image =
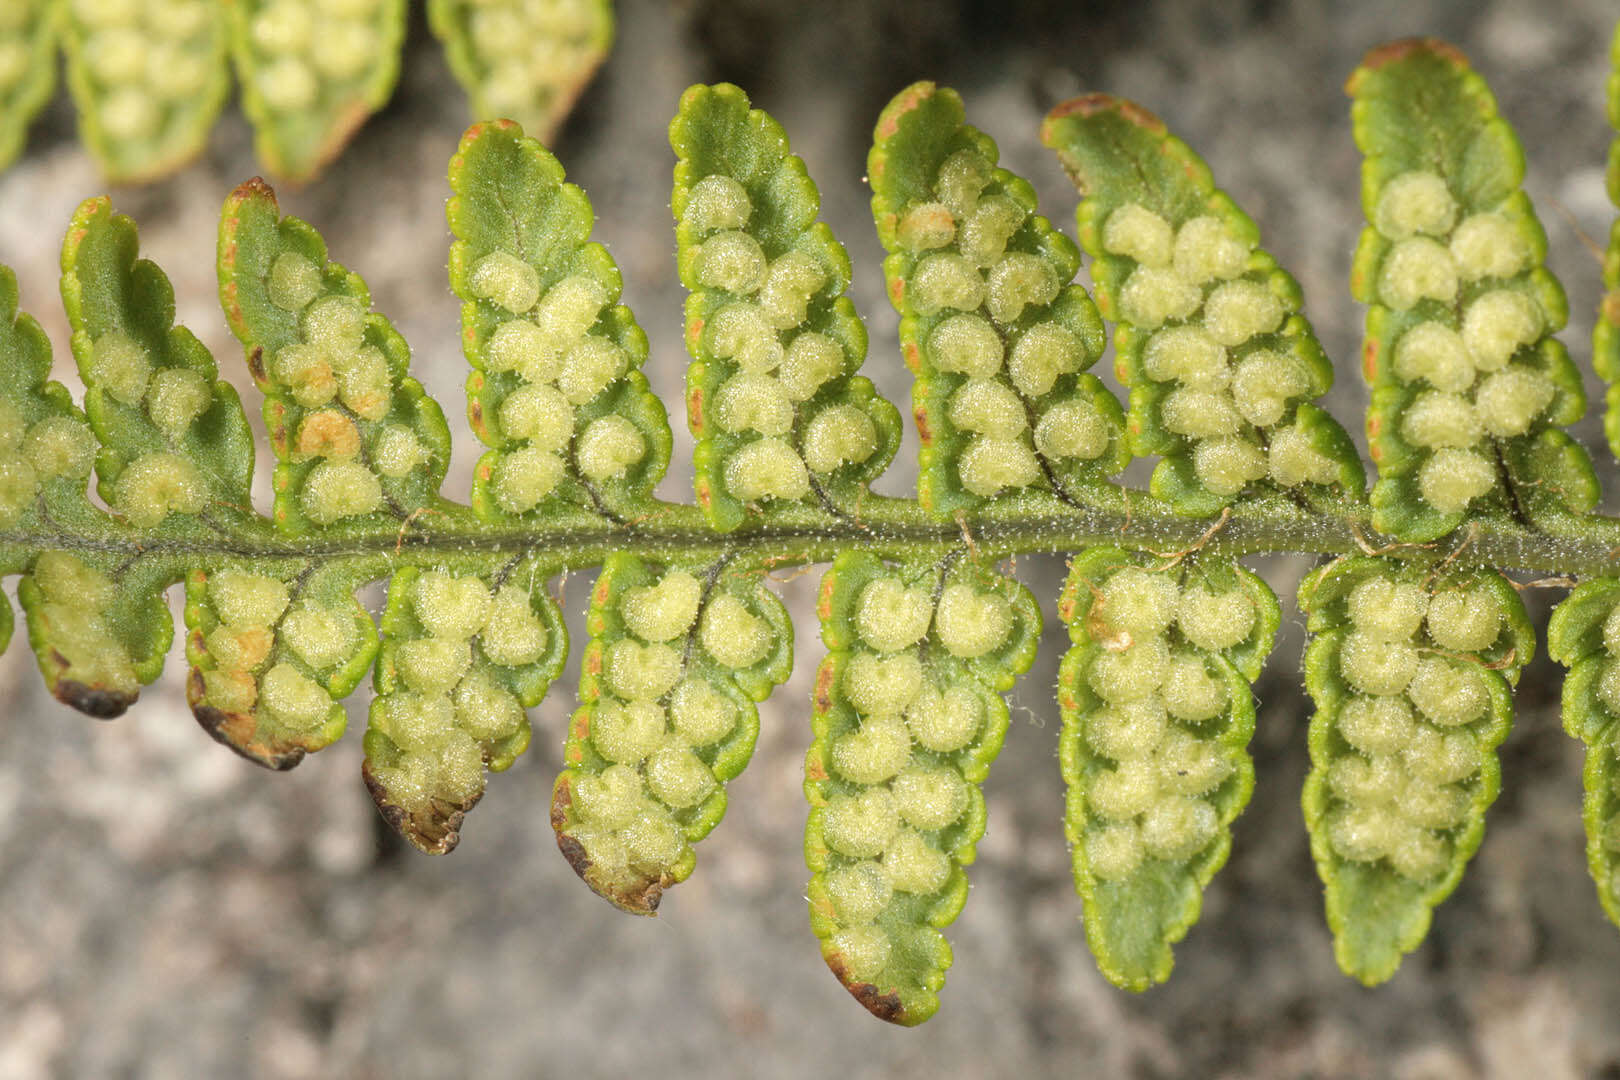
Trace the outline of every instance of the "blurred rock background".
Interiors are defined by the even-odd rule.
[[[1541,658],[1524,673],[1518,726],[1502,750],[1503,786],[1482,849],[1424,945],[1387,986],[1369,992],[1336,972],[1298,808],[1309,706],[1297,686],[1301,623],[1287,600],[1310,560],[1278,556],[1261,564],[1288,611],[1277,652],[1259,686],[1256,795],[1169,985],[1137,997],[1108,987],[1087,954],[1061,833],[1053,678],[1066,639],[1050,608],[1063,568],[1057,559],[1022,559],[1018,569],[1050,611],[1041,657],[1014,697],[1014,728],[987,791],[991,814],[940,1015],[916,1032],[871,1021],[826,972],[804,920],[801,773],[815,641],[812,573],[783,583],[802,638],[796,675],[765,708],[755,764],[733,786],[729,818],[701,847],[699,871],[649,921],[624,917],[587,892],[555,851],[546,811],[572,694],[573,669],[536,712],[534,748],[492,785],[451,858],[420,857],[384,832],[358,779],[364,693],[355,696],[352,737],[283,776],[256,769],[205,738],[184,707],[178,643],[167,672],[125,719],[97,724],[50,702],[21,640],[0,667],[0,1077],[139,1077],[840,1076],[1400,1077],[1620,1076],[1620,935],[1602,918],[1581,854],[1579,747],[1558,730],[1558,671]],[[1573,311],[1565,340],[1584,358],[1600,270],[1589,239],[1606,237],[1604,81],[1615,9],[1601,0],[1459,0],[966,3],[742,0],[620,0],[618,45],[554,148],[592,198],[654,352],[647,372],[677,417],[684,369],[664,125],[690,82],[734,80],[781,120],[824,191],[825,214],[856,259],[855,301],[872,327],[868,372],[895,401],[908,398],[861,182],[871,125],[889,95],[919,77],[959,87],[973,122],[999,140],[1006,165],[1032,178],[1048,216],[1070,230],[1075,196],[1036,137],[1040,117],[1059,99],[1105,89],[1147,104],[1199,150],[1305,287],[1311,316],[1342,374],[1333,404],[1353,430],[1366,395],[1354,373],[1361,313],[1346,297],[1347,264],[1359,224],[1357,164],[1341,84],[1365,49],[1393,37],[1432,33],[1460,45],[1484,73],[1527,147],[1528,179]],[[465,122],[465,102],[415,9],[403,77],[394,98],[320,182],[282,193],[283,208],[316,224],[414,346],[417,375],[456,418],[465,370],[445,276],[444,167]],[[243,390],[252,391],[216,305],[213,264],[217,206],[255,168],[246,123],[229,108],[202,161],[157,186],[112,191],[177,287],[179,313]],[[106,189],[74,137],[72,108],[60,96],[35,125],[25,157],[0,177],[0,252],[57,347],[58,374],[75,386],[55,280],[61,232],[78,201]],[[588,576],[561,582],[579,647]],[[449,490],[465,490],[477,447],[461,432]],[[661,493],[687,498],[687,440]],[[907,490],[911,441],[882,487]]]

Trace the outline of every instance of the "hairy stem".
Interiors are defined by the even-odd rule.
[[[830,560],[838,551],[858,546],[886,558],[913,558],[966,544],[985,557],[1077,551],[1107,543],[1170,557],[1196,550],[1224,556],[1290,552],[1336,555],[1375,551],[1425,551],[1461,565],[1570,576],[1620,573],[1620,520],[1596,515],[1583,516],[1558,535],[1503,519],[1477,522],[1429,545],[1399,545],[1371,529],[1369,508],[1356,502],[1333,509],[1311,509],[1281,498],[1262,499],[1234,509],[1223,519],[1178,516],[1163,502],[1140,490],[1113,486],[1091,491],[1089,505],[1071,506],[1051,498],[986,509],[964,522],[936,520],[912,500],[873,495],[852,515],[836,515],[805,506],[777,508],[722,536],[709,528],[695,506],[658,502],[655,512],[621,523],[583,512],[555,517],[538,526],[495,528],[458,513],[423,515],[399,530],[379,530],[330,540],[282,536],[266,525],[255,534],[205,539],[158,539],[37,529],[0,533],[0,549],[15,566],[37,551],[54,550],[128,553],[125,568],[172,563],[174,581],[199,560],[310,559],[376,562],[378,577],[399,566],[428,566],[445,557],[489,556],[492,565],[517,553],[537,554],[558,569],[596,566],[612,551],[626,551],[653,560],[732,557],[763,566],[793,566]]]

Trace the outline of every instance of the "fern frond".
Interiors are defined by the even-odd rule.
[[[816,674],[812,722],[815,739],[805,759],[805,792],[811,807],[805,838],[811,924],[829,966],[855,998],[879,1018],[910,1026],[933,1015],[953,954],[940,931],[957,917],[968,896],[964,866],[972,862],[987,818],[981,787],[1007,731],[1008,713],[1001,695],[1034,660],[1041,619],[1035,600],[1021,584],[977,566],[959,550],[940,561],[892,565],[862,552],[842,553],[823,578],[818,605],[823,641],[830,650]]]
[[[382,622],[384,641],[375,676],[377,695],[371,706],[365,740],[364,780],[384,818],[421,851],[438,855],[455,848],[464,816],[483,795],[486,767],[493,772],[505,771],[530,744],[530,727],[525,709],[540,703],[567,658],[568,640],[560,611],[543,586],[553,567],[518,553],[493,572],[460,573],[453,559],[430,570],[402,569],[394,573]]]
[[[1452,571],[1424,560],[1402,563],[1390,558],[1359,557],[1334,561],[1304,580],[1298,596],[1312,635],[1305,657],[1305,684],[1317,707],[1308,733],[1312,764],[1302,800],[1314,858],[1325,886],[1327,915],[1341,969],[1369,985],[1384,981],[1427,933],[1433,908],[1451,894],[1483,836],[1485,812],[1500,790],[1500,771],[1495,751],[1508,732],[1512,717],[1511,687],[1534,654],[1535,632],[1512,584],[1492,570]]]
[[[1599,492],[1588,454],[1559,428],[1580,419],[1586,407],[1580,375],[1554,333],[1566,323],[1568,306],[1558,280],[1544,267],[1546,237],[1521,186],[1523,151],[1485,84],[1455,49],[1432,40],[1413,40],[1370,52],[1349,81],[1354,133],[1364,156],[1361,199],[1368,219],[1352,267],[1352,292],[1369,306],[1362,364],[1374,391],[1367,415],[1368,437],[1380,477],[1372,493],[1374,527],[1404,540],[1421,543],[1445,535],[1467,520],[1505,515],[1559,529],[1595,505]]]
[[[678,261],[683,283],[692,291],[686,306],[686,341],[694,360],[687,373],[687,416],[697,444],[694,454],[696,500],[716,529],[731,531],[767,506],[800,502],[840,516],[859,516],[869,485],[891,461],[900,441],[899,413],[857,372],[866,356],[867,331],[845,294],[852,278],[848,254],[825,224],[816,220],[820,196],[779,125],[732,85],[687,90],[669,133],[678,158],[671,206],[677,219]]]
[[[98,437],[63,385],[46,379],[51,367],[48,339],[34,319],[17,311],[17,281],[9,269],[0,268],[0,440],[6,450],[0,475],[0,523],[15,532],[59,531],[78,543],[35,553],[8,544],[5,570],[25,573],[17,590],[27,618],[29,637],[48,688],[58,699],[90,715],[108,719],[121,714],[137,698],[139,686],[156,678],[174,631],[166,607],[157,595],[169,569],[147,566],[116,590],[111,577],[126,559],[120,550],[131,532],[87,501],[85,483],[97,459]],[[5,604],[2,639],[9,643],[13,616]]]
[[[60,22],[55,16],[54,0],[12,0],[0,8],[0,170],[9,165],[22,148],[30,121],[49,99],[55,84],[55,52]]]
[[[1276,598],[1260,579],[1232,563],[1177,560],[1171,564],[1117,548],[1093,548],[1074,560],[1058,609],[1074,640],[1059,672],[1059,701],[1064,716],[1059,758],[1068,793],[1065,820],[1077,890],[1084,901],[1087,938],[1104,976],[1121,987],[1141,991],[1170,977],[1171,948],[1198,919],[1202,890],[1226,861],[1231,845],[1230,825],[1249,801],[1255,770],[1246,748],[1255,726],[1251,688],[1271,647],[1280,617]]]
[[[230,0],[230,43],[245,111],[254,124],[256,152],[272,171],[297,183],[311,178],[341,150],[357,128],[389,98],[398,75],[406,18],[406,0]]]
[[[1608,576],[1583,582],[1553,612],[1547,631],[1548,654],[1569,669],[1562,688],[1562,715],[1565,732],[1586,744],[1584,818],[1588,864],[1602,905],[1611,920],[1620,925],[1620,793],[1620,760],[1617,756],[1616,722],[1620,717],[1620,667],[1615,658],[1620,651],[1620,581]]]
[[[1151,491],[1184,514],[1213,515],[1247,493],[1252,503],[1271,492],[1316,503],[1360,500],[1365,485],[1360,459],[1339,423],[1311,402],[1332,386],[1332,367],[1301,310],[1303,299],[1298,283],[1260,246],[1258,227],[1215,183],[1205,162],[1149,112],[1130,102],[1097,93],[1058,105],[1048,116],[1041,134],[1085,197],[1077,211],[1079,240],[1094,260],[1092,271],[1103,316],[1115,322],[1116,371],[1131,391],[1129,424],[1131,453],[1164,455],[1152,474]]]
[[[175,323],[174,291],[105,197],[82,204],[63,243],[61,291],[86,398],[49,381],[50,347],[0,268],[0,572],[15,574],[30,638],[51,693],[93,716],[117,716],[158,673],[173,630],[163,591],[184,582],[188,702],[208,734],[259,765],[286,770],[343,734],[346,696],[374,671],[362,773],[382,816],[423,852],[449,852],[488,781],[530,745],[531,718],[570,647],[552,577],[596,567],[578,695],[549,812],[560,850],[590,887],[622,909],[648,915],[689,874],[760,734],[756,705],[792,672],[793,627],[766,578],[775,566],[830,562],[817,603],[826,655],[815,674],[805,781],[809,919],[830,969],[878,1017],[915,1025],[936,1011],[986,812],[982,786],[1009,726],[1004,694],[1032,661],[1042,613],[999,559],[1037,551],[1074,554],[1058,609],[1072,641],[1059,673],[1066,832],[1088,937],[1105,977],[1134,990],[1165,980],[1252,789],[1253,690],[1280,621],[1276,597],[1239,560],[1277,550],[1336,556],[1302,584],[1312,716],[1304,812],[1342,968],[1368,983],[1386,978],[1418,942],[1480,843],[1516,681],[1535,644],[1508,570],[1590,576],[1553,616],[1549,651],[1567,666],[1565,726],[1587,744],[1587,850],[1605,907],[1620,913],[1618,524],[1593,512],[1591,463],[1559,428],[1581,404],[1571,365],[1549,332],[1564,318],[1511,136],[1483,85],[1447,47],[1421,41],[1376,50],[1353,80],[1368,213],[1355,286],[1368,302],[1373,446],[1382,474],[1371,500],[1348,436],[1313,400],[1332,379],[1296,287],[1195,153],[1137,105],[1094,94],[1058,107],[1042,132],[1085,193],[1077,217],[1100,303],[1074,281],[1082,250],[1049,223],[950,90],[919,82],[882,111],[869,160],[876,220],[923,438],[919,499],[871,494],[899,441],[899,414],[861,375],[867,334],[848,297],[849,255],[819,219],[820,195],[777,124],[733,85],[692,87],[671,127],[678,270],[687,287],[688,419],[697,440],[694,505],[657,500],[673,439],[642,371],[648,350],[586,199],[553,155],[509,120],[474,124],[451,161],[449,280],[460,301],[469,422],[484,446],[467,505],[445,497],[449,426],[409,371],[410,349],[365,286],[257,179],[225,200],[217,250],[220,301],[263,402],[275,465],[271,514],[252,508],[253,444],[241,404],[197,338]],[[377,31],[310,46],[308,64],[357,63],[319,93],[374,78],[394,0],[337,0],[322,12]],[[307,62],[283,34],[289,1],[234,9],[262,53]],[[1110,317],[1130,413],[1086,370],[1102,352]],[[1491,464],[1490,489],[1459,496],[1468,469],[1434,465],[1451,449]],[[1114,479],[1134,454],[1161,455],[1148,492]],[[83,25],[133,25],[104,0],[73,0]],[[388,598],[379,629],[355,593],[384,579]],[[288,153],[319,143],[314,127],[278,130]],[[141,7],[179,20],[185,0]],[[12,610],[0,602],[0,647],[12,633]]]
[[[427,11],[430,27],[443,44],[453,73],[469,95],[474,117],[511,119],[540,141],[549,143],[573,104],[612,46],[614,30],[611,0],[428,0]]]
[[[668,465],[671,443],[666,412],[639,369],[647,357],[647,340],[628,308],[618,303],[623,283],[616,264],[602,245],[588,240],[595,217],[585,193],[567,182],[556,158],[511,122],[499,121],[469,128],[451,162],[450,181],[454,194],[445,209],[455,238],[450,257],[450,284],[462,301],[462,346],[474,370],[467,383],[468,417],[477,436],[492,449],[480,459],[475,473],[472,506],[483,521],[536,520],[569,508],[618,522],[652,511],[651,491]]]
[[[588,623],[592,637],[583,658],[579,708],[574,714],[564,755],[567,767],[555,784],[551,815],[559,847],[585,883],[624,911],[653,915],[665,889],[691,875],[696,859],[692,846],[717,826],[727,806],[724,784],[740,774],[752,755],[759,727],[754,701],[761,701],[792,672],[793,629],[785,608],[763,584],[760,572],[723,558],[712,563],[657,567],[629,554],[608,558],[593,591]]]
[[[315,230],[295,217],[282,217],[273,192],[261,181],[248,181],[233,192],[222,212],[218,254],[221,302],[233,332],[243,344],[248,368],[265,395],[264,419],[278,463],[274,478],[276,528],[294,535],[318,529],[358,534],[380,527],[408,528],[424,515],[466,516],[438,495],[449,459],[449,432],[439,407],[407,373],[410,349],[385,316],[371,311],[370,293],[360,276],[327,259],[326,245]]]
[[[353,592],[371,578],[371,573],[345,564],[323,566],[299,558],[268,565],[262,560],[244,560],[217,570],[194,570],[186,577],[187,699],[198,721],[212,737],[255,763],[277,770],[286,770],[340,738],[347,724],[341,701],[356,689],[375,660],[379,644],[376,626]]]
[[[1074,279],[1080,255],[1071,241],[1035,211],[1035,194],[1028,182],[996,166],[998,151],[992,139],[967,124],[957,93],[920,82],[899,93],[880,114],[868,163],[874,219],[888,256],[883,264],[891,301],[899,312],[902,355],[916,376],[913,398],[921,441],[919,499],[925,508],[942,517],[981,507],[1002,493],[1041,493],[1021,502],[1032,513],[1053,505],[1081,505],[1128,463],[1123,412],[1097,378],[1084,372],[1102,353],[1105,334],[1094,303]]]
[[[1620,458],[1620,323],[1620,218],[1611,225],[1603,266],[1603,285],[1606,291],[1599,306],[1592,336],[1593,366],[1600,378],[1610,384],[1605,396],[1604,427],[1611,453]],[[1606,87],[1606,113],[1610,126],[1620,136],[1620,24],[1616,26],[1610,45],[1610,70]],[[1611,141],[1605,174],[1606,188],[1611,203],[1620,206],[1620,137]]]
[[[226,6],[207,0],[64,0],[58,6],[67,58],[67,81],[79,110],[82,138],[110,180],[142,182],[173,171],[200,152],[228,91]]]
[[[408,10],[405,0],[7,0],[0,12],[0,169],[9,164],[23,144],[28,123],[51,95],[58,43],[67,54],[67,82],[80,113],[81,136],[109,180],[144,183],[174,172],[200,153],[229,90],[232,58],[260,158],[270,170],[296,183],[312,179],[389,98],[399,73]],[[549,141],[612,45],[613,20],[610,0],[430,0],[428,19],[445,47],[453,72],[471,96],[474,117],[516,119]]]

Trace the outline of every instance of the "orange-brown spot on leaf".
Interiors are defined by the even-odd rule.
[[[823,621],[829,620],[832,616],[832,600],[839,584],[839,576],[834,572],[829,572],[823,576],[818,588],[817,605],[817,614],[819,619]]]
[[[360,448],[360,438],[358,430],[352,421],[336,409],[322,409],[306,416],[299,427],[295,454],[300,458],[322,457],[348,460],[358,455]]]
[[[274,632],[269,626],[237,630],[221,628],[234,645],[244,668],[249,669],[257,668],[267,658],[275,640]],[[236,673],[249,684],[253,683],[252,677],[244,670]],[[202,645],[202,640],[199,636],[197,644]]]
[[[836,668],[831,657],[825,658],[817,671],[812,698],[815,709],[819,712],[829,712],[833,706],[832,697],[834,683],[836,676]]]
[[[902,353],[905,364],[914,375],[921,372],[921,358],[920,349],[915,341],[907,341],[902,343]]]
[[[913,409],[914,420],[917,427],[921,444],[926,447],[932,445],[934,441],[934,434],[932,430],[928,408],[919,402]]]
[[[238,284],[233,278],[225,281],[221,288],[221,303],[228,322],[232,327],[241,330],[245,325],[240,306]],[[222,263],[226,268],[227,273],[233,272],[235,255],[235,247],[234,243],[228,247],[226,255],[222,259]],[[250,355],[247,361],[252,371],[254,358]],[[262,351],[261,347],[255,346],[255,351]]]
[[[343,401],[358,415],[364,419],[376,420],[385,415],[388,409],[390,390],[384,389],[351,396],[344,395]]]
[[[1600,316],[1609,323],[1620,325],[1620,290],[1606,292],[1600,304]]]
[[[1060,120],[1073,116],[1087,118],[1107,112],[1116,113],[1128,122],[1156,134],[1164,134],[1166,130],[1164,123],[1151,111],[1132,101],[1101,92],[1082,95],[1060,103],[1051,110],[1043,123],[1042,134],[1043,141],[1050,143],[1049,126]]]
[[[277,205],[276,195],[272,187],[260,176],[256,175],[242,182],[234,188],[230,195],[231,200],[238,203],[257,198],[267,200],[274,209]]]
[[[884,109],[874,132],[874,140],[881,140],[891,138],[897,134],[901,120],[908,114],[914,111],[935,94],[936,88],[934,83],[926,81],[914,84],[903,91]]]
[[[195,666],[191,666],[188,671],[186,687],[188,705],[194,706],[203,700],[206,694],[206,683],[201,670]],[[200,631],[193,631],[197,641],[201,642]]]
[[[590,709],[582,707],[576,710],[571,716],[569,734],[572,739],[582,742],[588,740],[590,733]]]
[[[693,384],[689,389],[686,401],[689,425],[695,436],[701,438],[705,435],[704,398],[703,387],[699,384]]]

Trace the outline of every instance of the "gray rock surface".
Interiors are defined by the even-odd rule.
[[[1277,653],[1259,685],[1256,795],[1169,985],[1137,997],[1107,986],[1087,954],[1063,844],[1052,685],[1065,638],[1052,615],[1040,659],[1015,696],[1015,727],[986,791],[991,813],[940,1014],[919,1032],[871,1021],[827,973],[805,924],[801,774],[814,655],[813,574],[783,584],[802,636],[796,675],[763,710],[760,748],[690,881],[669,893],[656,921],[627,918],[588,893],[555,851],[546,811],[572,694],[572,670],[537,711],[534,749],[491,786],[452,858],[418,857],[383,832],[358,779],[363,692],[350,738],[284,776],[258,770],[207,740],[184,708],[181,653],[125,719],[97,724],[50,702],[20,641],[0,667],[0,1003],[0,1077],[392,1077],[761,1075],[774,1077],[1121,1076],[1567,1077],[1620,1074],[1620,937],[1601,915],[1581,855],[1579,748],[1557,728],[1558,672],[1542,658],[1526,671],[1485,843],[1427,942],[1386,986],[1366,991],[1336,972],[1298,809],[1308,708],[1296,675],[1303,628],[1290,607]],[[1565,340],[1582,357],[1598,292],[1598,264],[1581,238],[1607,236],[1602,98],[1614,9],[1600,0],[1366,3],[910,3],[622,0],[619,45],[555,147],[594,202],[654,351],[648,375],[673,405],[683,377],[664,125],[690,81],[733,79],[782,121],[822,187],[827,216],[856,259],[855,299],[873,331],[868,372],[893,400],[908,397],[861,181],[871,125],[887,96],[918,77],[958,86],[974,122],[998,138],[1006,163],[1035,182],[1049,217],[1070,229],[1075,196],[1036,137],[1044,110],[1070,94],[1101,88],[1142,101],[1199,149],[1305,288],[1312,318],[1342,374],[1332,402],[1351,429],[1366,396],[1354,372],[1361,314],[1346,297],[1347,264],[1358,226],[1358,164],[1340,84],[1368,46],[1423,32],[1458,43],[1486,75],[1527,147],[1529,180],[1574,312]],[[464,102],[416,11],[402,86],[324,180],[282,196],[284,207],[324,229],[336,257],[361,271],[415,349],[417,372],[454,418],[465,370],[445,278],[444,166],[464,123]],[[165,184],[112,192],[176,284],[180,315],[252,395],[214,300],[213,246],[219,202],[254,167],[245,122],[229,111],[202,160]],[[0,177],[0,253],[56,345],[59,375],[73,381],[55,280],[61,231],[77,201],[102,189],[60,98],[36,125],[26,158]],[[1054,559],[1025,559],[1019,570],[1049,606],[1063,567]],[[1261,567],[1285,599],[1310,561],[1277,556]],[[461,433],[449,490],[465,489],[476,447]],[[588,580],[564,583],[577,643]],[[686,497],[686,442],[662,494]],[[885,488],[908,488],[909,441]]]

